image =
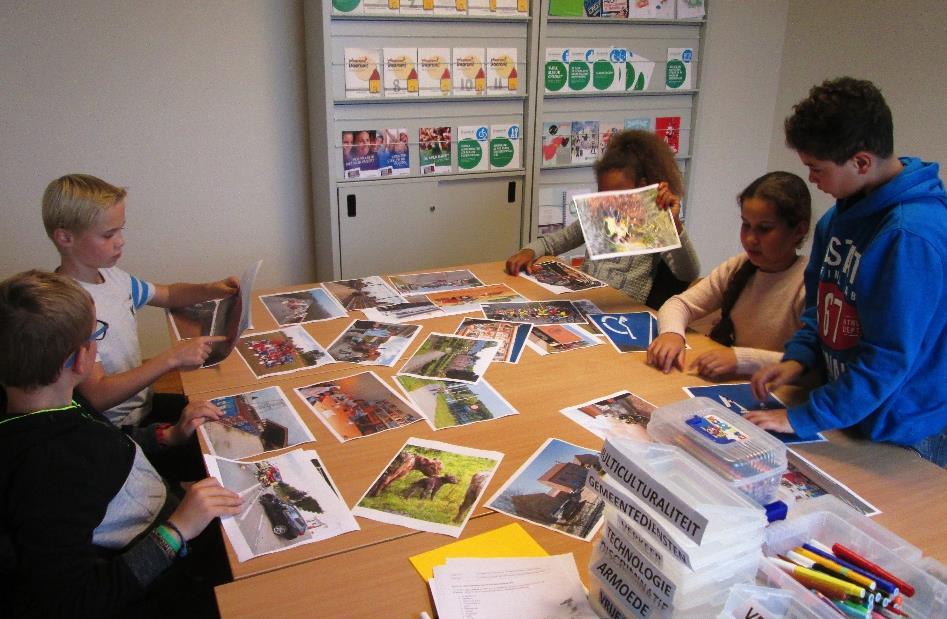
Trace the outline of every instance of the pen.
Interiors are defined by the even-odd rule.
[[[840,544],[835,543],[832,547],[833,553],[842,558],[862,568],[878,575],[894,584],[905,595],[909,597],[913,596],[915,592],[914,587],[904,581],[897,578],[879,566],[862,557],[853,551]]]
[[[803,548],[833,561],[855,572],[875,581],[877,588],[889,597],[895,597],[899,594],[899,590],[895,585],[880,577],[834,555],[831,550],[815,540],[811,540],[807,543],[803,544]]]

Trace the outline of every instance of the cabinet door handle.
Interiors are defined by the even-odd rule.
[[[347,215],[350,219],[356,217],[356,196],[353,194],[347,194],[346,199]]]
[[[436,208],[436,206],[433,206],[433,205],[429,207],[429,211],[431,212],[435,212]]]
[[[515,202],[516,190],[516,181],[510,181],[508,184],[508,196],[507,194],[508,203],[512,204]]]

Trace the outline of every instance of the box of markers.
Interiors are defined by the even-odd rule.
[[[713,400],[699,397],[673,403],[653,410],[647,428],[648,434],[656,441],[682,448],[727,481],[730,486],[747,494],[761,505],[766,505],[776,500],[780,480],[787,467],[786,447],[781,441]]]
[[[859,526],[859,519],[868,519],[853,511],[846,517],[827,511],[810,512],[802,515],[790,514],[790,519],[770,525],[765,532],[764,553],[768,558],[767,565],[791,575],[803,588],[814,589],[835,602],[868,609],[884,617],[947,617],[947,584],[925,572],[917,560],[909,560],[892,550],[887,543],[894,534],[885,529],[883,538],[871,534],[875,527]]]

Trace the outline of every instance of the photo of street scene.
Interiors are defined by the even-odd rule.
[[[504,284],[495,284],[451,291],[427,294],[427,299],[449,314],[453,314],[480,311],[480,303],[526,301],[523,297]]]
[[[477,502],[486,489],[502,457],[501,453],[475,449],[433,441],[410,438],[358,502],[353,510],[355,515],[421,530],[458,537]]]
[[[572,268],[556,260],[548,260],[534,263],[532,272],[524,271],[521,276],[556,294],[586,290],[605,286],[606,284],[582,272]]]
[[[638,189],[584,194],[573,197],[590,258],[594,260],[616,257],[661,252],[680,247],[680,240],[670,212],[659,208],[656,203],[657,184]]]
[[[260,296],[261,300],[279,326],[334,319],[347,316],[345,309],[322,287],[318,287],[306,290]]]
[[[555,324],[551,325],[541,325],[533,326],[527,341],[528,345],[538,353],[542,355],[571,351],[603,344],[600,340],[578,325],[566,324]]]
[[[386,305],[382,305],[372,308],[365,308],[363,312],[366,318],[372,320],[380,322],[401,322],[409,320],[418,320],[446,316],[443,310],[429,301],[425,295],[406,296],[403,302]]]
[[[400,427],[422,420],[423,416],[386,384],[374,372],[365,372],[355,375],[296,388],[295,392],[339,441],[343,442]]]
[[[347,310],[361,310],[378,306],[404,302],[404,299],[388,286],[380,276],[370,276],[362,278],[335,281],[322,284],[339,302]]]
[[[239,494],[243,500],[243,511],[237,515],[220,519],[240,562],[254,557],[329,538],[350,531],[358,530],[359,526],[345,504],[333,491],[312,462],[318,456],[312,451],[295,450],[266,460],[254,462],[243,462],[204,455],[209,474],[218,479],[223,486]]]
[[[473,273],[465,269],[460,270],[432,272],[415,274],[388,276],[389,281],[400,294],[407,295],[425,294],[485,285]]]
[[[520,323],[468,317],[463,319],[455,331],[455,335],[484,339],[493,339],[499,341],[499,349],[493,361],[501,362],[517,363],[532,326],[527,323]]]
[[[207,336],[211,334],[216,311],[220,300],[208,300],[187,307],[170,309],[168,312],[175,335],[177,339],[188,339],[203,336]]]
[[[561,413],[596,436],[604,440],[610,436],[615,436],[648,442],[652,440],[645,429],[656,406],[630,391],[621,391],[579,405],[562,409]]]
[[[436,430],[500,418],[519,413],[484,380],[474,384],[418,378],[404,375],[397,375],[395,379],[418,409],[427,419],[429,425]]]
[[[327,348],[328,352],[337,362],[348,362],[367,365],[393,366],[408,347],[421,329],[419,325],[375,322],[368,320],[356,320]]]
[[[218,420],[205,423],[198,428],[207,444],[211,454],[226,458],[237,459],[316,440],[291,405],[279,387],[270,387],[260,390],[210,399],[225,415]]]
[[[240,338],[237,347],[241,357],[257,378],[286,373],[323,365],[334,362],[332,358],[308,333],[302,326],[289,326],[279,330],[252,334]]]
[[[402,367],[399,373],[424,378],[431,378],[472,383],[479,381],[499,349],[499,342],[494,340],[471,338],[439,333],[431,333],[414,354]]]
[[[603,522],[604,501],[585,487],[588,474],[603,474],[597,451],[577,446],[558,439],[550,438],[539,448],[495,495],[486,503],[487,507],[582,540],[590,540]]]
[[[525,323],[530,323],[534,325],[559,324],[583,324],[587,322],[580,311],[569,301],[536,301],[523,303],[486,303],[481,306],[485,317],[491,319]]]

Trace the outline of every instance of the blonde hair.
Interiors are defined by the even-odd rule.
[[[42,201],[42,210],[43,222],[48,236],[52,239],[54,231],[59,228],[78,233],[91,227],[99,213],[112,207],[124,199],[127,194],[126,189],[114,186],[94,176],[83,174],[70,174],[50,182],[44,193]]]
[[[90,295],[71,278],[53,273],[31,270],[11,277],[0,283],[0,384],[29,390],[52,384],[57,380],[67,358],[89,339],[94,315],[94,306]]]

